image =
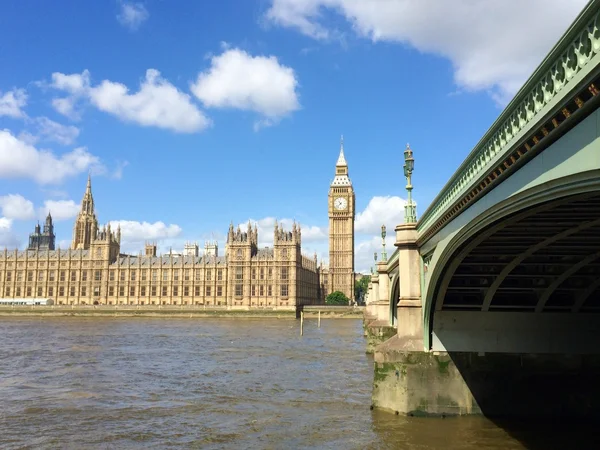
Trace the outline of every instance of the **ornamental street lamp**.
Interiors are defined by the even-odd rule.
[[[385,248],[386,229],[385,224],[381,227],[382,247],[383,247],[381,260],[383,261],[387,261],[387,254]]]
[[[414,168],[414,159],[409,144],[407,144],[404,153],[404,157],[405,163],[403,167],[404,171],[404,176],[406,177],[407,181],[406,189],[408,194],[407,198],[407,202],[405,206],[405,223],[413,223],[417,222],[416,215],[416,209],[412,199],[412,191],[413,187],[411,183],[411,178]]]
[[[377,260],[377,252],[374,252],[374,263],[375,261],[374,268],[374,272],[371,273],[375,273],[377,272],[377,268],[376,264]]]

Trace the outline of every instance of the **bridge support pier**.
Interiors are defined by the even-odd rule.
[[[374,407],[406,415],[455,415],[482,414],[489,417],[516,417],[531,418],[550,417],[592,419],[600,419],[600,386],[597,382],[600,371],[600,357],[596,355],[574,355],[475,353],[407,352],[393,350],[391,339],[377,348],[375,356],[375,376],[372,402]]]
[[[417,238],[416,224],[402,224],[395,227],[396,235],[395,245],[398,249],[399,296],[397,306],[397,342],[393,345],[406,351],[423,351],[424,347],[423,338],[423,324],[421,294],[421,269],[420,256],[416,242]]]

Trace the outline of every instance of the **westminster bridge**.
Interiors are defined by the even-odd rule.
[[[600,53],[600,0],[591,0],[417,221],[410,179],[414,164],[410,147],[405,152],[408,199],[405,223],[395,227],[395,253],[376,264],[376,271],[369,286],[367,311],[373,327],[393,329],[393,336],[375,348],[374,406],[406,414],[573,415],[590,417],[600,415],[600,233]]]

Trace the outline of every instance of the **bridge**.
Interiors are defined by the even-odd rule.
[[[367,309],[371,318],[398,331],[375,349],[376,378],[373,395],[374,406],[409,414],[458,414],[481,413],[489,415],[589,415],[600,414],[600,388],[597,381],[600,369],[600,109],[600,0],[591,0],[478,143],[417,222],[411,197],[412,149],[405,150],[408,197],[406,223],[396,226],[395,253],[379,263],[369,288]]]

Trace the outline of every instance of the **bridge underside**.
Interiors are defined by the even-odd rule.
[[[503,219],[470,239],[455,253],[438,287],[433,322],[432,350],[524,353],[600,353],[599,343],[600,329],[600,233],[600,192],[592,192],[558,199],[528,208]]]
[[[561,200],[557,205],[534,212],[529,216],[506,220],[505,225],[492,234],[471,250],[454,272],[441,306],[446,310],[508,311],[531,312],[600,312],[600,194],[593,196],[583,196]]]

